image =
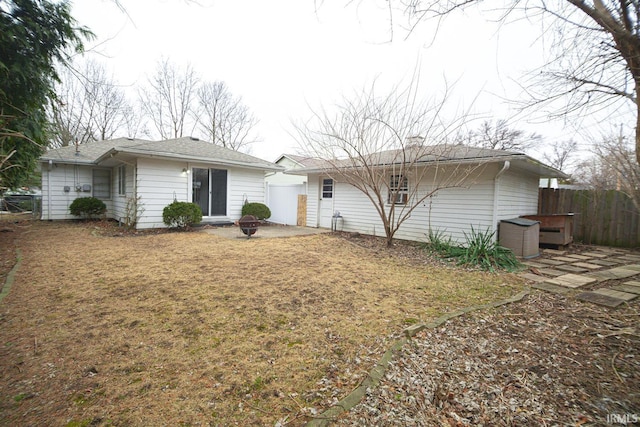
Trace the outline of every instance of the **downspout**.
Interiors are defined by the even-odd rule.
[[[495,238],[498,239],[497,233],[498,225],[497,227],[498,215],[498,203],[500,184],[500,179],[503,174],[510,168],[510,161],[506,160],[503,165],[501,169],[496,175],[494,179],[494,186],[493,209],[492,225],[494,228],[494,232],[496,232]]]
[[[51,159],[48,161],[47,176],[47,220],[51,221],[51,200],[52,196],[51,191],[51,183],[50,174],[53,167],[53,162]]]

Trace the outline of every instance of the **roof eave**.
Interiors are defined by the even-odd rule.
[[[99,160],[103,160],[106,156],[111,154],[115,155],[119,153],[135,155],[142,157],[153,158],[164,158],[174,160],[190,161],[194,162],[213,163],[226,166],[236,166],[253,169],[273,171],[281,171],[285,169],[281,166],[277,165],[272,166],[265,164],[261,164],[241,162],[237,162],[232,160],[215,158],[210,158],[177,154],[173,153],[159,152],[151,152],[143,150],[127,149],[112,149],[99,158]]]
[[[90,160],[76,159],[69,159],[53,157],[48,157],[44,155],[39,158],[39,163],[47,163],[51,161],[57,164],[85,165],[90,165],[95,164],[95,161]]]
[[[414,164],[427,166],[435,164],[447,165],[480,163],[484,161],[495,162],[500,162],[508,160],[520,160],[526,158],[527,156],[523,154],[510,154],[510,155],[491,157],[477,157],[457,159],[429,160],[418,161]],[[287,169],[284,174],[301,175],[320,173],[337,169],[333,167],[322,168],[322,167],[294,169]],[[403,162],[392,162],[390,163],[383,163],[372,165],[375,167],[387,167],[400,164]],[[349,168],[353,166],[345,166],[345,168]]]
[[[538,173],[541,178],[552,178],[567,179],[571,176],[559,170],[548,165],[542,163],[526,155],[525,161],[530,164],[538,168]]]

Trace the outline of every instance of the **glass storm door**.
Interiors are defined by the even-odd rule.
[[[227,170],[211,169],[193,168],[192,175],[192,202],[198,205],[201,209],[203,216],[226,216],[227,212]]]

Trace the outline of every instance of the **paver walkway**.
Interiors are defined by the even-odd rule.
[[[526,279],[534,282],[532,287],[550,292],[573,296],[581,300],[612,307],[631,301],[640,296],[640,255],[636,253],[623,249],[600,247],[592,247],[580,253],[569,253],[563,250],[543,249],[544,258],[531,259],[523,262],[530,270],[520,275]]]

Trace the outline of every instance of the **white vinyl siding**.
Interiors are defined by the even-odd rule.
[[[166,227],[162,219],[162,212],[165,206],[174,201],[190,201],[188,194],[188,174],[181,173],[187,163],[143,158],[137,160],[137,195],[141,197],[140,202],[144,210],[137,224],[137,228],[162,228]]]
[[[483,232],[487,230],[493,232],[498,228],[494,221],[494,199],[495,177],[499,170],[499,165],[495,164],[481,170],[463,186],[439,190],[433,197],[428,198],[416,208],[396,233],[395,238],[407,240],[423,241],[427,239],[429,228],[439,231],[461,243],[465,241],[464,233],[469,234],[472,226],[476,231]],[[340,212],[343,218],[343,230],[378,236],[385,236],[383,224],[370,200],[354,186],[336,180],[334,190],[334,209]],[[498,209],[498,219],[505,219],[536,212],[538,192],[537,187],[537,178],[511,171],[500,178]],[[307,214],[307,224],[317,224],[317,209],[310,204],[319,197],[318,175],[310,175],[309,180],[309,192]],[[433,184],[426,177],[420,184],[421,192],[429,191]],[[410,207],[411,203],[405,205],[396,205],[397,215],[401,215],[401,211]],[[414,185],[409,177],[410,186]],[[315,198],[312,193],[315,187]]]
[[[229,188],[228,195],[227,212],[230,221],[234,221],[240,218],[245,199],[250,202],[265,203],[265,185],[264,178],[265,174],[262,170],[258,170],[234,168],[228,169],[228,184]]]
[[[498,221],[518,217],[522,215],[533,215],[537,214],[538,206],[539,182],[539,176],[519,174],[513,171],[507,171],[500,179],[498,194]]]
[[[126,198],[140,196],[140,203],[144,211],[137,224],[137,228],[163,228],[162,214],[163,208],[175,200],[191,202],[190,181],[190,174],[183,173],[183,169],[197,167],[224,169],[228,170],[227,215],[222,220],[233,221],[240,218],[242,206],[245,201],[265,203],[264,171],[260,170],[237,168],[228,168],[218,165],[197,164],[191,165],[185,162],[140,158],[135,166],[125,165],[125,179],[126,197],[115,197],[110,200],[105,200],[107,207],[107,218],[118,220],[126,215]],[[112,179],[109,185],[111,194],[116,194],[120,186],[117,178],[119,166],[110,170],[88,166],[57,164],[51,166],[50,171],[48,164],[42,163],[43,220],[74,219],[67,208],[75,198],[88,196],[92,194],[76,190],[76,185],[93,184],[93,169],[108,170]],[[70,192],[64,192],[65,185],[70,188]]]
[[[50,166],[46,163],[42,163],[42,198],[43,202],[42,211],[42,220],[56,220],[75,219],[75,217],[69,213],[69,206],[76,198],[96,195],[96,191],[93,180],[94,176],[92,166],[62,164],[54,164]],[[107,207],[106,217],[112,218],[113,212],[112,213],[113,205],[112,200],[103,200]],[[92,186],[92,192],[77,191],[77,186],[81,189],[87,184]],[[69,188],[68,192],[64,191],[65,187]]]
[[[320,196],[320,192],[319,175],[309,175],[308,178],[307,193],[308,191],[307,204],[307,220],[306,222],[308,226],[312,226],[319,227],[318,215]]]
[[[185,168],[190,171],[194,168],[210,168],[227,170],[227,216],[215,217],[217,221],[235,221],[241,217],[241,210],[245,199],[254,202],[264,203],[265,199],[264,171],[234,168],[218,165],[178,162],[142,158],[138,160],[137,179],[137,193],[141,198],[144,209],[142,217],[138,222],[137,228],[159,228],[166,227],[162,220],[162,210],[174,200],[191,202],[191,190],[190,186],[192,173],[186,174],[182,172]]]
[[[135,167],[130,165],[122,165],[113,169],[113,175],[118,178],[112,179],[112,190],[114,194],[118,194],[119,196],[113,198],[113,218],[117,220],[124,220],[128,214],[126,207],[128,198],[134,197],[135,185],[134,179],[135,175]],[[124,171],[125,180],[124,183],[125,194],[120,194],[120,177],[121,171]]]

